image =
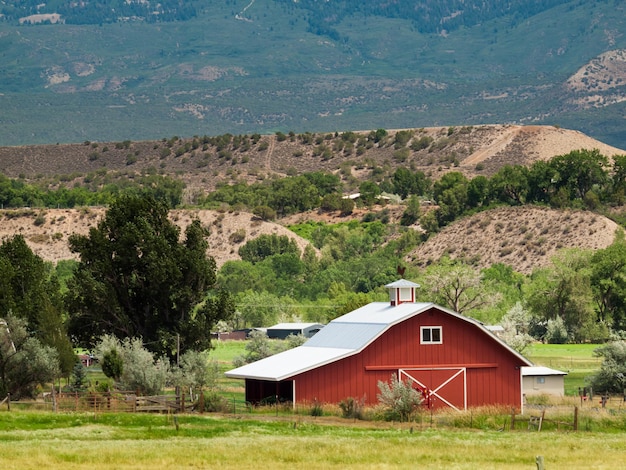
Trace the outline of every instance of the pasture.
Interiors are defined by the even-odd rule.
[[[390,468],[521,469],[535,469],[535,456],[544,456],[546,468],[618,468],[622,466],[626,445],[622,432],[541,432],[521,431],[509,432],[493,429],[468,429],[460,430],[427,428],[413,431],[408,424],[359,422],[330,418],[299,416],[288,418],[252,419],[215,416],[111,414],[55,414],[47,412],[1,411],[0,416],[0,468],[25,470],[47,468],[78,470],[99,468],[116,469],[231,468],[257,468],[261,465],[270,465],[274,469],[321,468]]]
[[[581,410],[579,432],[573,432],[548,426],[540,432],[529,430],[521,421],[510,431],[510,417],[501,410],[475,410],[432,417],[422,413],[411,424],[341,419],[330,407],[321,417],[313,417],[304,408],[295,413],[285,410],[249,412],[240,407],[235,414],[183,414],[55,413],[44,411],[27,411],[14,406],[9,413],[3,406],[0,410],[0,469],[21,469],[60,468],[71,470],[102,468],[123,469],[226,468],[256,468],[260,465],[270,465],[276,469],[321,468],[401,468],[508,469],[534,469],[536,456],[543,455],[545,468],[620,468],[626,451],[626,416],[621,409],[602,409],[587,407]],[[535,363],[580,374],[592,373],[600,363],[592,354],[595,345],[535,345],[528,355]],[[243,353],[245,342],[216,342],[211,355],[219,364],[220,372],[229,369],[234,357]],[[240,398],[243,391],[242,381],[221,381],[225,396]]]

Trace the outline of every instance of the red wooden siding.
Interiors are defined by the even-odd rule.
[[[519,367],[524,364],[512,353],[475,325],[434,308],[392,327],[358,354],[293,377],[297,402],[318,402],[336,403],[348,397],[363,398],[367,404],[377,403],[378,381],[389,381],[390,377],[401,369],[439,367],[466,367],[467,407],[489,404],[509,405],[519,407],[521,399],[521,376]],[[420,345],[420,326],[441,326],[443,344]],[[447,394],[457,400],[462,392],[450,388],[463,386],[463,380],[455,380],[447,389]]]

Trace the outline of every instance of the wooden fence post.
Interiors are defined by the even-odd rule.
[[[537,470],[544,470],[544,460],[543,456],[537,456],[536,459]]]
[[[515,412],[515,408],[512,408],[511,411],[511,428],[509,429],[514,430],[515,428],[515,417],[516,413]]]
[[[574,407],[574,415],[573,430],[576,431],[578,430],[578,407]]]

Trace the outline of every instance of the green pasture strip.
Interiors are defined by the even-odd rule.
[[[257,468],[261,465],[270,465],[276,469],[311,468],[398,468],[525,469],[534,468],[536,455],[543,455],[546,468],[621,468],[626,450],[626,441],[621,433],[595,432],[548,432],[482,430],[414,429],[408,424],[376,423],[328,422],[310,417],[281,420],[262,420],[234,419],[210,416],[126,415],[55,414],[51,413],[1,412],[0,417],[0,468],[25,470],[47,468],[74,470],[101,468],[131,469],[208,468]]]
[[[228,340],[229,341],[212,340],[211,344],[212,348],[209,353],[211,358],[215,360],[220,364],[226,364],[230,367],[232,367],[232,362],[235,357],[243,355],[245,351],[246,341],[242,341]]]
[[[596,344],[533,344],[525,354],[531,361],[537,365],[544,366],[563,371],[569,373],[565,377],[564,382],[566,395],[577,395],[579,387],[583,387],[588,385],[588,378],[600,369],[602,359],[593,355],[594,350],[601,346]]]

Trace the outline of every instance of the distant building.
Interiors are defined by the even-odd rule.
[[[318,323],[280,323],[278,324],[267,328],[266,331],[268,338],[275,339],[285,339],[290,335],[300,335],[306,338],[311,338],[325,326]]]
[[[245,379],[246,400],[255,404],[269,397],[298,404],[318,402],[325,403],[337,403],[350,397],[372,404],[377,403],[378,381],[389,382],[392,375],[410,383],[424,396],[424,406],[432,408],[449,408],[460,410],[483,405],[503,405],[522,408],[522,368],[533,364],[485,328],[480,322],[432,303],[416,303],[415,289],[420,286],[405,279],[386,285],[390,296],[388,302],[374,302],[357,309],[332,321],[301,346],[227,372],[227,377]]]
[[[564,396],[564,377],[568,373],[540,366],[531,366],[529,367],[522,367],[523,385],[523,394],[526,396],[538,395],[543,394],[557,396],[561,397]]]

